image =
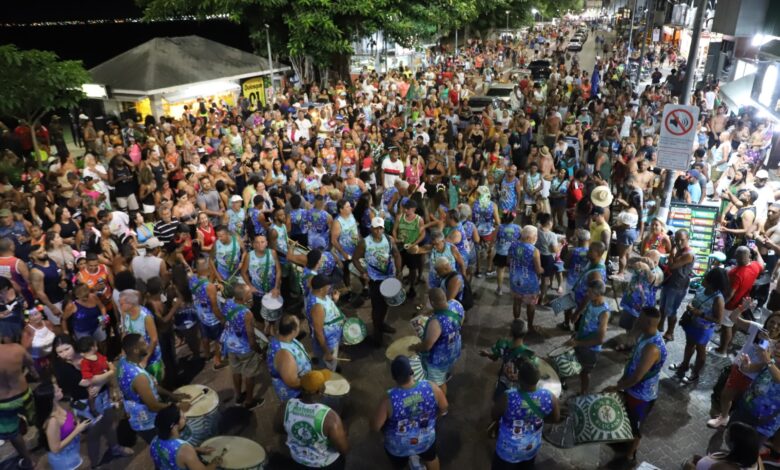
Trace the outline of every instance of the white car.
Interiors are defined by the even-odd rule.
[[[571,39],[567,47],[568,51],[581,51],[583,46],[581,41],[580,43],[580,41],[576,39]]]

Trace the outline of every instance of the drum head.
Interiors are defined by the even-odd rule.
[[[359,318],[354,317],[346,320],[343,326],[343,336],[344,344],[349,345],[355,345],[361,343],[367,336],[367,329],[365,323]]]
[[[380,283],[380,293],[385,297],[392,297],[398,294],[402,288],[402,284],[398,279],[394,278],[389,278]]]
[[[562,391],[562,385],[558,375],[549,363],[538,357],[538,368],[540,375],[540,381],[538,387],[546,389],[552,393],[558,398],[560,398]]]
[[[263,296],[262,301],[262,306],[269,310],[277,310],[283,307],[283,299],[281,296],[277,297],[273,297],[269,292]]]
[[[409,350],[410,346],[421,343],[421,339],[413,335],[409,335],[401,338],[393,342],[386,350],[386,357],[392,361],[398,355],[412,356],[417,353]]]
[[[246,438],[235,436],[217,436],[204,441],[200,447],[212,447],[214,450],[211,454],[200,457],[208,463],[216,456],[222,455],[222,462],[218,468],[233,470],[237,470],[258,467],[266,461],[266,453],[263,447],[256,442]]]
[[[188,395],[190,398],[188,399],[192,404],[191,408],[184,415],[188,417],[196,417],[205,415],[211,412],[217,408],[219,404],[219,398],[217,393],[212,389],[203,385],[192,384],[183,386],[175,390],[174,392]]]
[[[350,385],[348,381],[341,375],[332,371],[330,380],[325,382],[325,395],[334,396],[343,396],[348,394],[350,390]]]
[[[615,393],[602,393],[575,397],[571,407],[574,418],[574,428],[575,440],[577,444],[582,444],[594,442],[621,442],[633,439],[633,435],[624,405],[619,395]]]

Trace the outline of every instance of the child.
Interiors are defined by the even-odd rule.
[[[499,371],[499,376],[495,388],[493,398],[496,402],[510,388],[517,388],[517,373],[513,367],[514,360],[519,357],[525,357],[536,362],[536,357],[533,351],[532,351],[525,346],[524,341],[527,331],[526,322],[521,319],[515,319],[510,325],[510,329],[511,339],[502,338],[497,341],[490,350],[484,349],[479,352],[480,356],[489,358],[492,361],[501,360],[502,365]]]
[[[80,366],[82,377],[81,386],[88,387],[92,385],[92,379],[111,370],[106,357],[97,351],[97,344],[95,340],[92,336],[85,336],[77,340],[77,348],[82,357]],[[88,400],[90,412],[94,416],[93,423],[101,418],[102,414],[98,412],[94,396],[90,396]]]

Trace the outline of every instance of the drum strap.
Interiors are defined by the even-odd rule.
[[[532,398],[528,395],[528,393],[518,388],[517,390],[521,397],[524,402],[528,405],[531,410],[538,418],[543,419],[545,416],[543,412],[536,402],[534,402]]]
[[[261,284],[263,288],[264,292],[269,292],[269,281],[270,259],[270,250],[266,246],[265,257],[265,264],[262,276],[261,277]]]

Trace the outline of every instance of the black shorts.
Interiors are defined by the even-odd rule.
[[[597,362],[600,353],[591,349],[588,347],[575,347],[574,349],[576,357],[578,361],[582,367],[582,371],[587,373],[593,370]]]
[[[412,269],[422,269],[423,261],[423,255],[417,254],[412,254],[405,250],[401,250],[401,254],[402,264],[411,270]]]
[[[434,443],[426,450],[418,455],[421,461],[425,462],[429,462],[434,461],[437,457],[437,448],[435,440]],[[391,454],[385,449],[385,451],[389,458],[393,467],[399,469],[407,467],[409,459],[409,457],[401,457],[395,456]]]
[[[553,255],[541,255],[540,258],[541,264],[543,268],[543,272],[542,277],[552,277],[558,272],[555,265],[555,259]]]
[[[502,255],[496,254],[494,257],[494,262],[497,268],[498,267],[502,267],[500,268],[508,267],[508,259],[507,255]]]

